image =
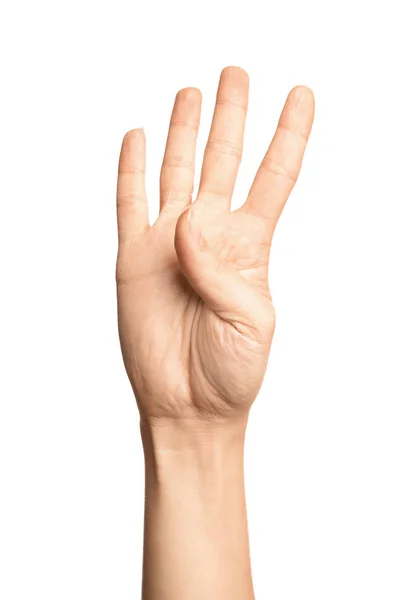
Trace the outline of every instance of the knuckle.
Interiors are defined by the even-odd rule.
[[[117,206],[123,208],[134,208],[137,204],[146,203],[146,198],[145,194],[141,193],[131,193],[129,194],[122,194],[117,196]]]
[[[145,169],[141,167],[130,167],[126,168],[120,164],[119,167],[118,172],[119,178],[130,176],[128,177],[139,176],[144,176],[145,174]]]
[[[297,180],[299,170],[296,168],[290,168],[276,160],[266,156],[262,159],[261,167],[276,177],[285,179],[293,184],[295,184]]]
[[[282,130],[287,133],[302,139],[306,144],[308,141],[308,134],[304,133],[304,132],[294,128],[287,124],[280,121],[277,128],[278,129]]]
[[[238,109],[245,114],[248,109],[248,105],[247,100],[243,99],[236,99],[225,97],[219,96],[216,101],[216,106],[220,107],[224,110],[226,108],[233,109]]]
[[[168,167],[171,168],[177,168],[186,169],[193,173],[194,173],[194,165],[192,160],[188,160],[180,155],[170,155],[165,157],[162,166],[164,168]]]
[[[242,156],[242,147],[239,145],[234,143],[229,140],[222,138],[210,138],[207,143],[206,147],[206,151],[212,151],[217,152],[231,156],[235,157],[236,159],[240,161]]]

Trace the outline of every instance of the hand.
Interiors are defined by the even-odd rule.
[[[245,417],[260,388],[266,368],[275,322],[268,282],[269,251],[273,233],[285,203],[297,179],[314,114],[313,93],[306,87],[296,87],[289,94],[274,137],[257,173],[246,201],[238,210],[230,211],[230,203],[241,158],[248,97],[248,76],[241,68],[227,67],[221,73],[212,125],[205,152],[197,198],[192,202],[195,148],[201,108],[201,92],[194,88],[183,89],[176,96],[160,178],[160,213],[153,226],[149,225],[144,179],[145,163],[145,137],[142,130],[133,130],[125,135],[120,155],[117,198],[119,247],[116,271],[120,341],[126,369],[134,391],[142,418],[147,421],[180,420],[224,421]]]

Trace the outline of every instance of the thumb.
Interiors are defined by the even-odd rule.
[[[261,332],[271,337],[274,324],[274,310],[270,301],[253,287],[235,270],[226,265],[212,250],[203,236],[201,226],[192,205],[182,213],[177,222],[175,234],[175,247],[180,266],[184,274],[195,291],[214,312],[223,319],[229,322],[241,333],[250,337],[256,337],[261,340]]]

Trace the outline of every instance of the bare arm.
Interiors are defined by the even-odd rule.
[[[248,77],[241,68],[228,67],[221,74],[213,120],[205,153],[197,198],[192,202],[195,146],[200,117],[201,93],[193,87],[178,92],[174,106],[160,179],[160,213],[155,223],[149,227],[144,181],[145,159],[145,138],[142,130],[133,130],[125,136],[120,157],[117,202],[119,248],[116,273],[120,338],[125,365],[139,406],[146,467],[146,499],[143,582],[143,600],[253,600],[250,566],[243,475],[243,449],[248,413],[262,383],[275,325],[275,316],[268,285],[269,250],[276,223],[297,178],[313,120],[314,104],[312,92],[306,87],[295,87],[289,94],[274,137],[258,171],[244,206],[230,212],[230,201],[240,163],[248,98]]]
[[[155,431],[143,425],[143,437],[146,456],[146,509],[143,582],[143,596],[144,600],[205,599],[226,600],[230,599],[251,600],[253,596],[250,568],[243,475],[243,433],[241,429],[196,433],[183,431],[178,427],[173,431]]]

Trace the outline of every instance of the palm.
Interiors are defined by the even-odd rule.
[[[295,131],[285,122],[280,127],[257,175],[246,204],[238,210],[229,212],[229,188],[234,185],[243,133],[248,80],[242,70],[231,68],[223,71],[211,133],[204,161],[199,193],[194,204],[189,203],[192,184],[192,168],[186,168],[194,152],[200,98],[197,90],[185,90],[178,95],[172,118],[161,178],[161,209],[159,217],[151,228],[148,224],[142,179],[144,168],[144,135],[138,130],[126,135],[120,162],[118,196],[119,238],[120,242],[117,269],[120,338],[126,367],[142,414],[147,417],[221,417],[234,410],[247,409],[256,396],[264,374],[274,326],[274,314],[267,282],[269,250],[273,229],[297,174],[312,118],[312,108],[300,110],[300,122],[293,123]],[[266,206],[269,187],[278,193],[271,206]],[[284,153],[287,143],[291,148],[292,164]],[[220,102],[231,95],[236,102]],[[191,206],[188,226],[186,209]],[[295,118],[297,110],[287,116]]]

